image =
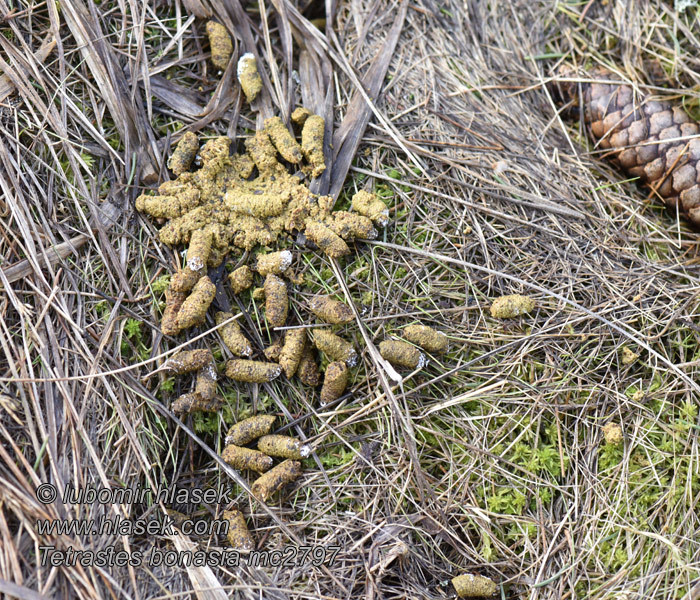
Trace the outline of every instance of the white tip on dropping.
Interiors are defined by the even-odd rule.
[[[200,271],[204,266],[203,260],[199,257],[192,257],[194,258],[188,260],[187,262],[187,266],[193,271]]]
[[[304,445],[300,448],[299,453],[302,458],[305,458],[309,456],[311,452],[311,447],[308,445]]]
[[[169,358],[164,364],[164,368],[174,370],[178,369],[182,366],[182,362],[180,359],[176,358]]]
[[[213,365],[209,364],[206,368],[208,377],[213,381],[217,381],[218,378],[216,370]]]
[[[389,221],[389,213],[388,209],[384,209],[386,210],[381,211],[380,215],[375,221],[375,223],[381,227],[386,227]]]
[[[246,62],[251,60],[255,61],[255,56],[249,52],[242,55],[239,60],[237,64],[237,76],[240,82],[243,71],[246,67]]]
[[[289,250],[285,250],[280,252],[280,271],[283,272],[287,270],[290,266],[292,262],[292,254]]]
[[[345,362],[348,367],[352,367],[356,366],[358,357],[356,351],[353,349],[349,354]]]
[[[272,379],[273,379],[277,377],[281,374],[282,370],[282,368],[283,367],[279,366],[277,368],[273,370]]]
[[[369,240],[373,240],[377,238],[378,234],[377,230],[373,228],[372,228],[367,237],[365,238]]]
[[[422,368],[428,365],[429,361],[429,359],[422,353],[421,352],[418,363],[417,368]]]

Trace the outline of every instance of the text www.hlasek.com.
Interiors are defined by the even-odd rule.
[[[96,519],[79,519],[59,520],[41,519],[37,521],[36,526],[37,533],[41,535],[113,535],[136,536],[146,535],[150,536],[174,534],[174,523],[169,517],[162,520],[152,519],[125,519],[118,517],[103,517]],[[177,528],[185,535],[198,535],[202,536],[213,535],[227,536],[229,524],[228,520],[205,520],[186,520],[178,524]]]

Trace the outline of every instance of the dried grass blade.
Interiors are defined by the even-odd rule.
[[[189,88],[178,84],[161,76],[156,75],[150,77],[151,90],[154,96],[174,111],[186,117],[195,118],[201,116],[204,112],[204,107],[197,102],[197,94]]]
[[[333,137],[333,146],[335,153],[332,168],[330,195],[337,198],[343,186],[353,158],[356,153],[365,130],[372,114],[372,109],[361,92],[357,89],[347,111],[346,116]],[[403,27],[408,5],[404,1],[384,44],[361,82],[366,87],[366,94],[370,99],[378,96],[401,32]]]
[[[145,171],[149,171],[152,163],[158,162],[147,157],[146,152],[149,148],[153,150],[152,155],[157,156],[155,143],[150,137],[151,127],[143,111],[137,110],[137,105],[129,92],[130,87],[110,45],[105,41],[107,38],[93,14],[78,0],[63,0],[61,4],[66,22],[78,45],[82,55],[103,95],[104,100],[124,141],[126,155],[136,151]]]
[[[74,253],[90,239],[87,235],[81,234],[52,248],[47,249],[45,255],[41,255],[37,257],[37,265],[42,269],[47,263],[52,265],[63,260]],[[15,282],[33,273],[34,269],[32,262],[28,259],[22,259],[16,263],[2,270],[2,276],[0,276],[0,283],[4,282],[11,283]]]
[[[36,60],[39,64],[43,63],[56,46],[56,41],[52,34],[49,34],[40,47],[33,55]],[[0,75],[0,103],[15,90],[15,86],[7,75]]]

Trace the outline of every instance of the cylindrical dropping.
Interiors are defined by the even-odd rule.
[[[259,450],[269,456],[288,459],[300,460],[307,457],[311,453],[311,448],[300,440],[290,436],[280,435],[267,435],[262,437],[258,441],[257,446]]]
[[[163,368],[175,374],[184,374],[200,370],[212,362],[213,358],[211,351],[207,349],[190,350],[177,352],[165,362]]]
[[[274,415],[257,415],[240,421],[232,426],[227,433],[225,440],[226,444],[232,444],[241,446],[245,445],[258,438],[268,434],[271,430],[276,418]]]
[[[316,221],[312,221],[307,224],[305,231],[306,236],[319,247],[319,249],[331,258],[339,258],[350,253],[350,250],[345,241],[324,224]]]
[[[293,460],[286,460],[281,463],[254,481],[251,487],[252,493],[263,501],[267,501],[273,494],[285,485],[294,481],[301,475],[301,463]]]
[[[265,300],[266,312],[265,312],[268,323],[271,327],[283,327],[287,318],[289,305],[287,287],[285,281],[276,275],[271,274],[266,277],[264,284]]]
[[[287,378],[291,378],[296,372],[302,357],[307,337],[305,329],[304,328],[286,330],[285,341],[280,353],[279,363],[284,371]]]
[[[252,347],[249,341],[242,333],[237,321],[233,320],[218,328],[219,333],[225,345],[235,356],[248,357],[252,355]],[[219,311],[215,315],[215,322],[218,325],[227,321],[233,317],[232,313]]]
[[[374,194],[361,190],[353,196],[351,206],[352,210],[371,219],[374,223],[381,227],[385,227],[388,223],[389,217],[389,212],[383,201]]]
[[[277,152],[265,130],[259,130],[251,137],[246,140],[245,145],[247,150],[258,169],[262,173],[268,173],[277,169],[280,165],[277,159]]]
[[[206,30],[209,38],[211,53],[211,59],[213,64],[218,68],[222,70],[226,68],[230,59],[233,49],[232,40],[225,27],[222,25],[213,21],[209,21],[206,25]]]
[[[201,229],[207,225],[211,218],[211,206],[199,206],[179,217],[172,219],[160,229],[158,235],[161,242],[169,246],[176,246],[188,242],[193,231]]]
[[[189,293],[197,282],[201,277],[201,273],[193,270],[186,266],[185,268],[177,271],[171,278],[170,287],[173,291],[185,293]]]
[[[298,107],[292,112],[291,116],[291,120],[296,124],[300,126],[303,126],[306,120],[312,113],[307,109],[303,107]]]
[[[232,213],[260,219],[267,219],[271,217],[278,216],[283,212],[286,206],[287,198],[279,193],[267,193],[260,190],[259,194],[248,192],[244,192],[235,189],[227,191],[224,197],[224,202],[226,206]]]
[[[491,579],[478,575],[464,574],[452,579],[452,584],[458,597],[461,598],[486,597],[495,595],[498,591],[498,586]]]
[[[305,121],[302,131],[302,151],[311,167],[311,174],[314,178],[320,176],[326,168],[323,151],[324,139],[325,122],[323,118],[317,115],[310,115]]]
[[[316,362],[311,344],[307,341],[305,345],[301,360],[298,366],[296,374],[301,382],[311,387],[316,387],[320,382],[319,368]]]
[[[285,272],[291,265],[293,257],[291,252],[287,250],[269,253],[265,254],[261,253],[257,254],[256,271],[262,276],[266,276],[270,274],[278,275]]]
[[[253,274],[251,270],[247,265],[243,265],[229,274],[229,279],[233,293],[237,295],[251,287],[253,283]]]
[[[266,120],[264,127],[274,145],[282,157],[287,161],[294,164],[299,163],[302,159],[302,151],[300,146],[292,136],[280,118],[275,116]]]
[[[182,189],[173,190],[171,194],[151,195],[143,194],[138,197],[135,202],[135,208],[140,212],[145,213],[157,218],[175,219],[184,215],[195,208],[200,204],[200,191],[191,186],[182,186]]]
[[[617,445],[623,442],[624,438],[622,429],[619,423],[611,422],[602,427],[604,438],[607,444]]]
[[[351,307],[344,303],[327,296],[316,296],[310,301],[309,306],[312,313],[321,320],[330,324],[338,324],[349,323],[355,318]]]
[[[184,133],[168,161],[167,166],[175,175],[179,175],[189,169],[194,159],[199,148],[199,141],[196,134],[188,131]]]
[[[448,346],[448,340],[445,334],[428,326],[416,324],[403,328],[402,337],[411,342],[419,346],[425,350],[432,353],[442,353],[446,351]]]
[[[342,395],[346,389],[349,378],[349,371],[345,363],[341,361],[330,362],[326,369],[323,386],[321,390],[320,399],[321,405],[325,405],[331,403]]]
[[[269,346],[265,348],[263,352],[266,358],[270,361],[279,362],[283,344],[281,339],[275,339]]]
[[[164,335],[175,336],[180,332],[180,328],[177,323],[177,316],[187,296],[186,293],[176,292],[169,287],[165,293],[166,303],[161,323],[161,330]]]
[[[262,89],[262,80],[258,71],[255,56],[251,53],[245,53],[240,58],[237,67],[237,76],[242,89],[249,103],[253,102]]]
[[[382,357],[395,366],[408,368],[412,369],[421,368],[427,364],[425,356],[417,348],[406,342],[395,340],[385,340],[379,344],[379,351]]]
[[[259,451],[233,445],[229,445],[224,448],[221,456],[224,461],[235,468],[241,470],[251,470],[259,473],[263,473],[272,467],[273,463],[272,458]]]
[[[213,237],[211,229],[206,228],[192,232],[187,253],[187,267],[193,271],[200,272],[206,267],[209,256],[212,246],[212,241]]]
[[[232,510],[227,510],[223,512],[223,519],[228,521],[228,525],[227,540],[231,546],[240,552],[249,552],[253,550],[255,546],[253,538],[248,528],[243,515],[239,510],[234,509]]]
[[[208,172],[213,175],[229,161],[229,155],[231,139],[226,136],[219,136],[207,140],[202,146],[199,154],[203,167],[216,167],[213,171],[209,170]],[[197,172],[195,179],[199,174]]]
[[[183,303],[177,315],[177,323],[180,329],[186,329],[204,322],[206,313],[214,298],[216,293],[216,287],[211,281],[208,276],[203,276],[195,285],[190,295]]]
[[[357,361],[357,354],[351,343],[343,339],[326,329],[313,329],[311,334],[314,344],[318,350],[322,352],[333,361],[343,361],[349,366],[354,366]]]
[[[205,399],[195,392],[181,395],[172,403],[171,410],[176,414],[185,414],[198,411],[203,412],[216,412],[223,406],[224,402],[222,398],[218,397],[214,397],[210,399]]]
[[[282,369],[278,364],[249,360],[236,359],[230,360],[226,363],[226,376],[236,381],[252,383],[263,383],[271,381],[280,375]]]
[[[518,294],[513,294],[499,297],[494,300],[490,308],[491,315],[495,318],[512,318],[526,314],[535,309],[535,300],[530,297]]]
[[[136,198],[135,205],[136,209],[141,213],[145,213],[156,218],[167,219],[172,219],[181,216],[183,212],[180,200],[174,196],[168,196],[143,194]]]
[[[195,386],[195,393],[199,395],[204,401],[210,401],[215,397],[217,388],[217,374],[214,361],[213,360],[198,371]]]
[[[374,228],[373,223],[368,217],[355,213],[346,211],[334,211],[329,217],[328,223],[330,228],[345,241],[352,241],[359,239],[371,240],[376,238],[378,234],[377,230]]]

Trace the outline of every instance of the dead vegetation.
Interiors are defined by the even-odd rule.
[[[207,1],[103,3],[64,0],[21,4],[0,0],[0,221],[0,490],[0,592],[21,597],[134,598],[447,598],[451,579],[465,572],[495,581],[502,598],[695,599],[700,592],[698,405],[698,237],[632,181],[622,181],[577,123],[561,119],[544,85],[560,62],[613,67],[623,77],[665,97],[675,95],[695,118],[700,104],[695,7],[680,14],[662,0],[594,2],[326,2],[265,1],[255,5]],[[135,211],[135,198],[167,177],[166,160],[184,129],[210,138],[227,134],[239,148],[274,115],[286,122],[299,104],[324,118],[328,145],[325,169],[311,191],[336,197],[336,209],[348,209],[355,191],[375,191],[390,208],[390,224],[377,238],[338,260],[309,254],[298,267],[310,287],[289,304],[296,322],[309,322],[309,303],[318,295],[335,297],[353,306],[354,323],[307,331],[352,339],[359,363],[340,395],[321,407],[318,393],[283,377],[259,384],[220,382],[224,409],[209,416],[171,414],[168,402],[191,391],[195,378],[148,375],[179,350],[206,349],[230,359],[218,323],[211,317],[179,344],[159,332],[168,273],[185,268],[181,257],[159,242],[156,228]],[[160,518],[170,510],[205,520],[229,518],[228,505],[159,502],[70,504],[36,499],[41,483],[87,488],[164,487],[185,490],[226,487],[262,551],[300,545],[339,549],[332,564],[307,562],[294,568],[146,565],[165,550],[225,549],[226,536],[38,533],[41,519]],[[271,434],[295,436],[314,449],[301,476],[268,505],[250,503],[247,482],[219,456],[233,422],[262,412],[279,416]],[[447,335],[448,352],[431,356],[429,366],[400,380],[376,348],[417,322]],[[238,318],[256,360],[279,338],[249,291],[248,273],[240,271],[240,294],[220,309]],[[40,545],[66,550],[121,549],[144,556],[143,566],[42,566]],[[255,54],[263,85],[250,112],[237,82],[237,59],[247,51]],[[211,64],[206,25],[212,14],[233,36],[232,58],[224,69]],[[494,298],[518,293],[535,299],[535,310],[512,320],[494,319],[488,310]],[[605,435],[609,423],[621,424],[612,444]]]

